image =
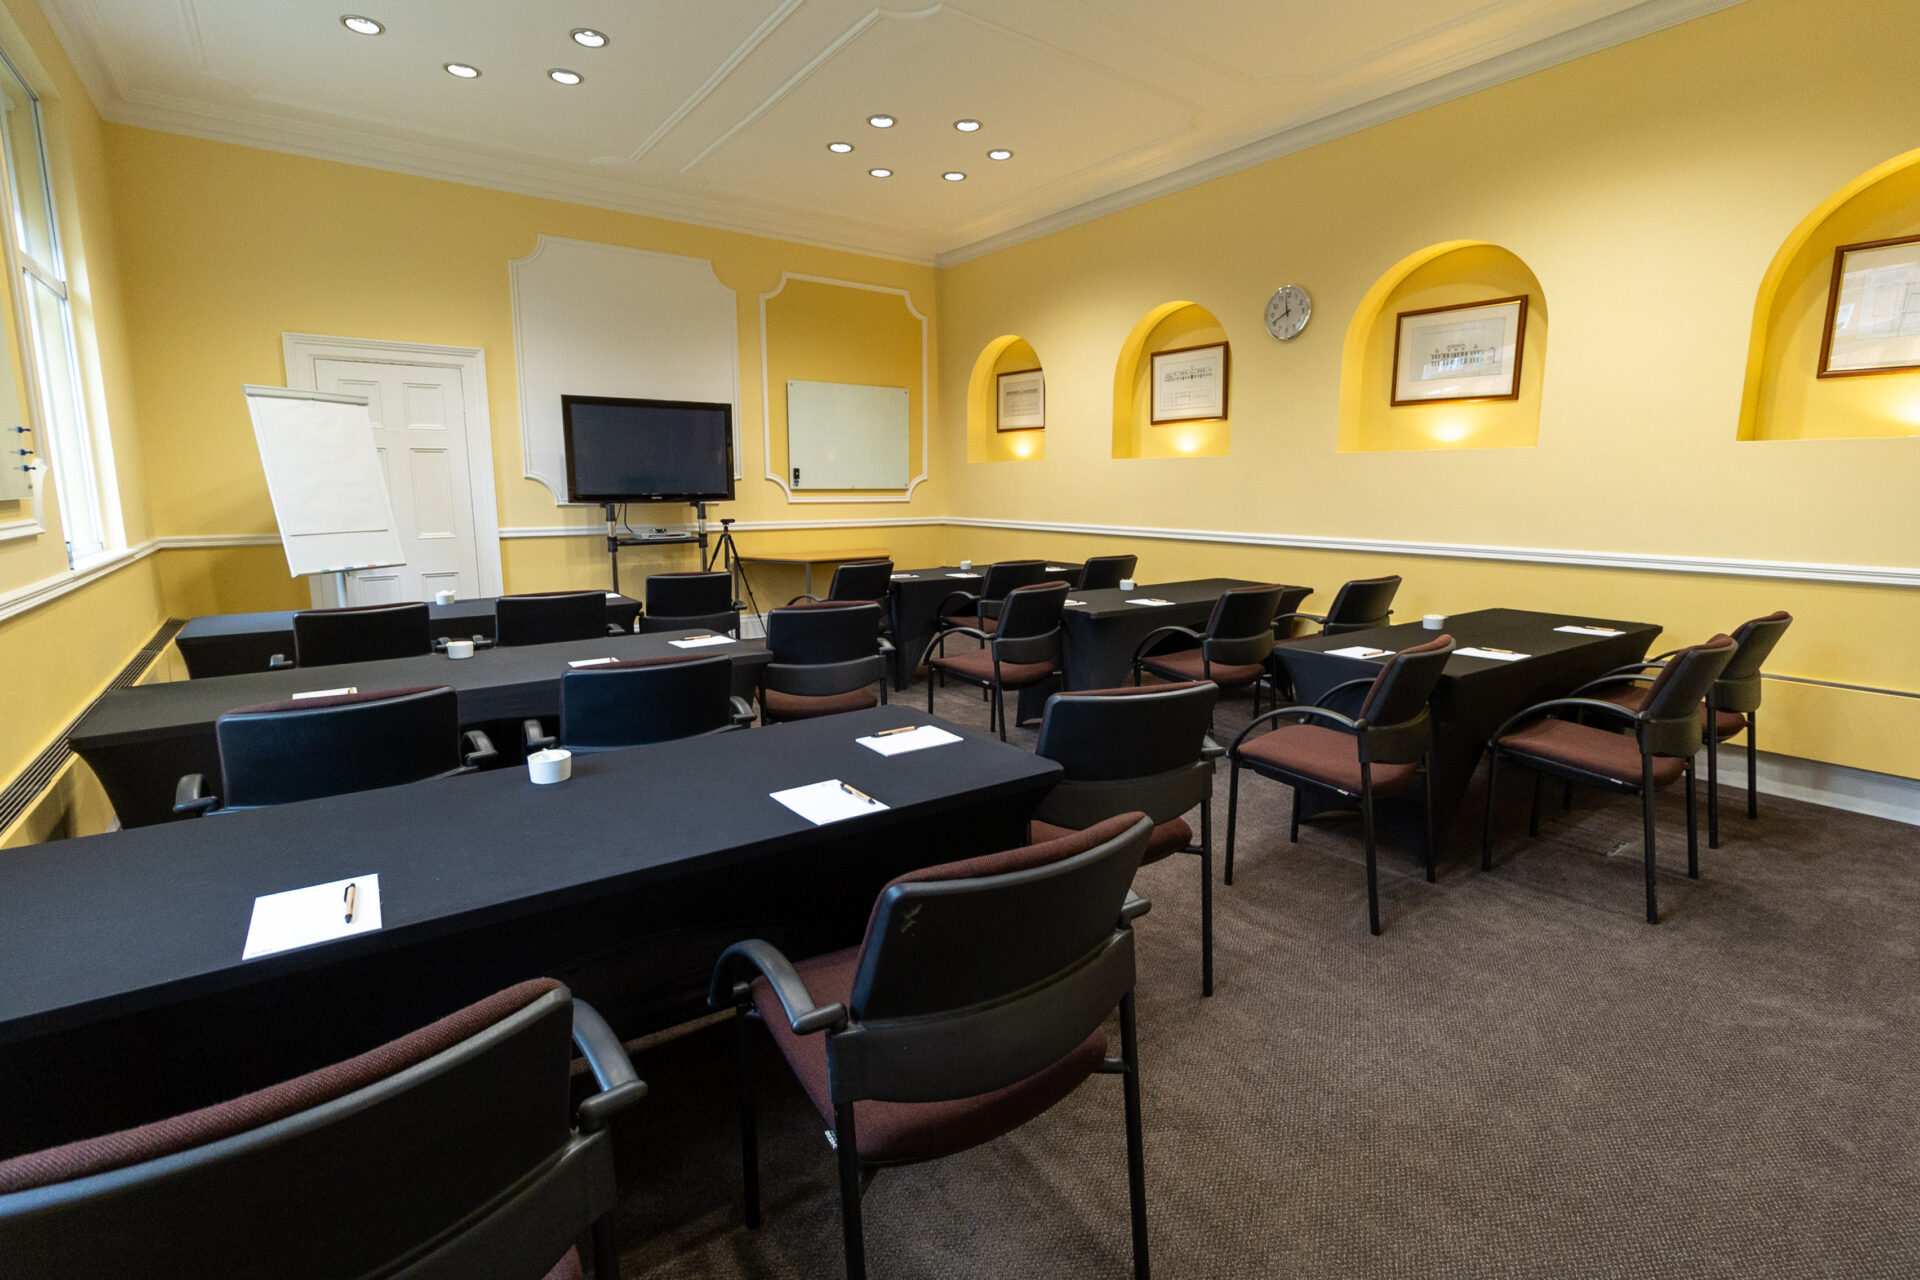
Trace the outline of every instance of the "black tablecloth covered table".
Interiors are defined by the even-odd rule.
[[[1133,590],[1106,589],[1073,593],[1064,617],[1066,634],[1066,688],[1085,689],[1116,687],[1129,681],[1131,658],[1137,646],[1151,632],[1164,626],[1180,626],[1204,632],[1219,597],[1229,589],[1257,584],[1247,580],[1216,578],[1142,585]],[[1173,603],[1155,606],[1128,603],[1140,599],[1166,599]],[[1166,648],[1192,647],[1172,636]]]
[[[966,571],[955,565],[895,570],[889,594],[889,623],[895,650],[889,661],[891,679],[894,689],[904,689],[911,683],[927,645],[938,630],[940,604],[955,591],[978,592],[984,579],[986,565],[978,563]],[[1071,583],[1077,580],[1082,566],[1070,562],[1048,561],[1049,574]]]

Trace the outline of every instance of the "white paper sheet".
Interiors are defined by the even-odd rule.
[[[945,576],[958,579],[972,579],[979,578],[981,574],[970,572],[949,572]]]
[[[595,658],[571,661],[567,664],[571,668],[580,668],[611,664],[618,660],[612,657]]]
[[[1158,598],[1133,598],[1126,600],[1126,603],[1151,607],[1162,607],[1174,605],[1174,601]]]
[[[771,793],[770,797],[816,826],[883,811],[890,807],[878,801],[865,799],[849,792],[839,779],[830,779],[825,781]]]
[[[378,876],[372,874],[256,897],[242,958],[248,960],[326,941],[332,941],[382,928],[381,901]],[[346,920],[345,897],[348,885],[355,886],[353,920]]]
[[[1572,624],[1553,628],[1557,632],[1580,635],[1607,637],[1615,637],[1624,634],[1622,630],[1595,626]]]
[[[358,693],[357,686],[348,686],[330,689],[298,692],[291,695],[291,699],[301,699],[327,697]]]
[[[1459,656],[1509,662],[1521,660],[1532,656],[1528,654],[1499,651],[1468,647],[1454,649],[1454,655]]]
[[[620,598],[621,593],[609,591],[605,593],[606,598],[611,599],[616,599]]]
[[[1325,651],[1330,655],[1362,659],[1371,659],[1380,657],[1391,656],[1389,651],[1363,646],[1350,646],[1343,648]]]
[[[667,641],[671,646],[682,648],[693,648],[734,643],[734,638],[726,636],[715,635]]]
[[[858,743],[884,756],[890,756],[962,741],[960,736],[934,726],[928,725],[914,728],[907,732],[862,737],[855,739]]]
[[[1067,566],[1049,565],[1045,567],[1045,571],[1051,573],[1067,571]]]
[[[1063,603],[1067,606],[1082,606],[1086,602],[1072,599],[1068,599]]]
[[[912,573],[892,573],[889,580],[908,580],[917,579],[920,575]]]

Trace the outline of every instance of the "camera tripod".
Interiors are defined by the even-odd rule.
[[[736,595],[745,597],[734,599],[736,609],[747,609],[754,615],[759,615],[760,611],[744,566],[741,562],[730,526],[735,522],[735,518],[720,518],[722,531],[715,542],[711,554],[707,554],[709,535],[706,528],[705,503],[695,504],[698,521],[698,541],[704,557],[703,568],[711,573],[717,564],[729,574],[737,585]]]

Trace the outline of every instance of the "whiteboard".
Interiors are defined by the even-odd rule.
[[[909,396],[906,388],[789,380],[787,384],[787,433],[791,489],[868,489],[904,490],[909,481]]]
[[[404,564],[383,468],[373,438],[366,397],[248,385],[243,386],[291,576]]]

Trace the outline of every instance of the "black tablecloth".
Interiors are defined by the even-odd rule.
[[[1218,578],[1142,585],[1133,590],[1106,589],[1071,593],[1072,604],[1066,611],[1066,686],[1070,689],[1111,688],[1128,682],[1133,651],[1149,633],[1163,626],[1180,626],[1203,631],[1221,594],[1232,588],[1257,584],[1245,580]],[[1171,605],[1149,606],[1126,603],[1143,597],[1173,600]],[[1178,637],[1170,637],[1167,650],[1192,646]]]
[[[1507,718],[1534,703],[1557,697],[1611,669],[1643,658],[1662,628],[1652,624],[1510,609],[1489,609],[1449,616],[1443,629],[1461,647],[1493,647],[1530,655],[1515,661],[1451,656],[1432,699],[1435,820],[1441,846],[1491,733]],[[1378,674],[1379,661],[1334,655],[1326,651],[1361,646],[1396,651],[1429,641],[1438,635],[1415,622],[1332,636],[1319,636],[1282,643],[1277,653],[1293,683],[1297,703],[1316,703],[1338,684]],[[1416,855],[1425,853],[1418,818],[1419,789],[1382,807],[1396,838],[1410,839]],[[1622,634],[1612,637],[1583,636],[1554,630],[1564,625],[1591,625],[1618,629]],[[1353,715],[1359,698],[1340,698],[1331,708]]]
[[[926,647],[938,630],[940,604],[955,591],[978,592],[984,580],[986,564],[977,562],[971,570],[962,570],[956,565],[896,570],[890,587],[889,620],[895,651],[890,660],[890,675],[894,689],[904,689],[912,682]],[[1047,561],[1051,575],[1071,583],[1077,581],[1082,565],[1067,562]]]
[[[174,639],[191,678],[246,674],[266,671],[272,655],[294,656],[293,610],[201,616],[188,621]],[[494,637],[494,597],[486,597],[429,606],[434,637]],[[608,595],[607,603],[608,620],[631,631],[641,610],[640,602],[624,595]]]
[[[468,659],[454,660],[437,653],[410,658],[273,671],[139,686],[107,692],[80,720],[69,737],[74,749],[99,777],[123,826],[132,827],[173,820],[173,792],[180,776],[197,772],[207,775],[212,793],[219,794],[220,771],[213,722],[227,710],[290,698],[294,693],[348,687],[363,691],[447,684],[458,691],[463,725],[558,714],[558,682],[572,660],[608,656],[625,659],[678,654],[726,654],[735,664],[734,693],[750,696],[769,655],[757,640],[683,651],[667,642],[700,631],[675,631],[553,644],[481,649]]]
[[[0,1158],[61,1137],[81,1107],[97,1109],[89,1122],[130,1123],[162,1096],[170,1106],[214,1099],[358,1050],[528,976],[560,976],[628,1033],[694,1013],[718,951],[743,937],[766,936],[804,957],[856,941],[878,888],[902,870],[1024,843],[1024,822],[1060,773],[1055,764],[949,724],[964,742],[889,758],[856,744],[858,735],[931,720],[899,706],[574,758],[571,781],[537,788],[516,768],[24,848],[0,860]],[[243,963],[240,959],[255,896],[371,873],[380,876],[380,931]],[[868,816],[814,828],[767,793],[838,777],[892,807]]]

